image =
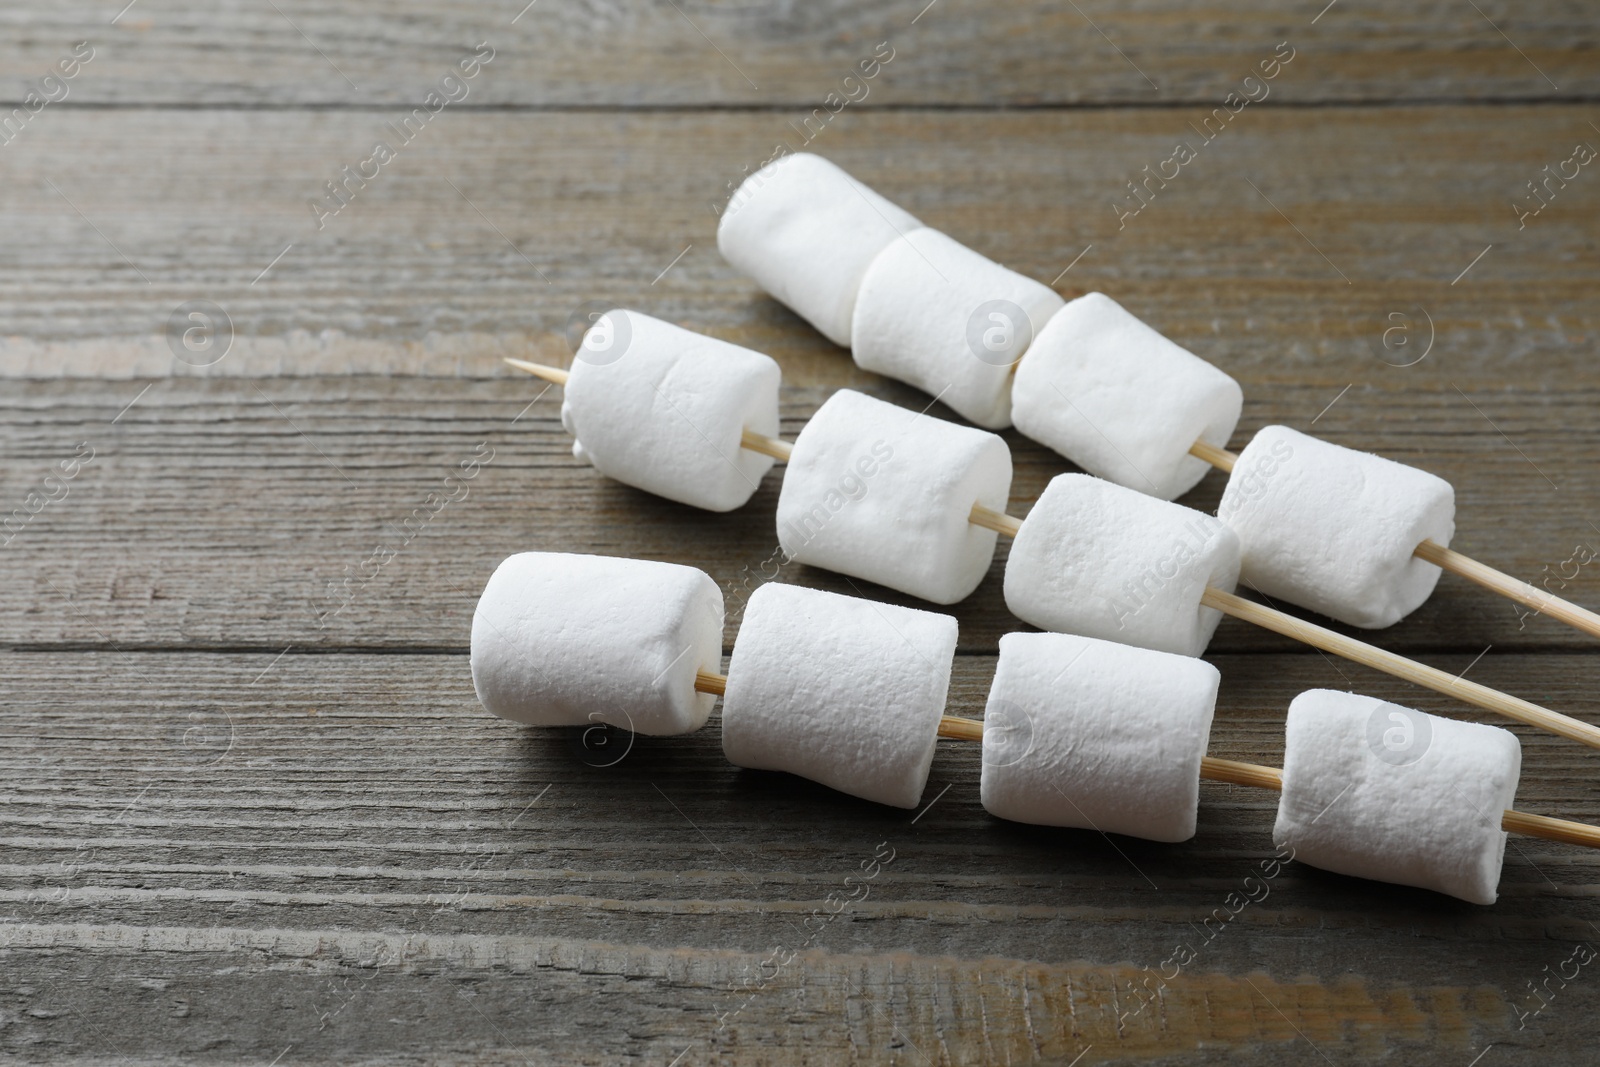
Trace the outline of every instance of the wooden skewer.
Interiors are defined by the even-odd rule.
[[[1212,445],[1203,441],[1197,440],[1190,448],[1190,454],[1200,459],[1225,473],[1231,473],[1236,464],[1238,456],[1224,448]]]
[[[1587,824],[1509,810],[1505,810],[1502,819],[1502,830],[1590,848],[1600,848],[1600,828]],[[1243,786],[1281,791],[1283,787],[1282,771],[1277,768],[1206,756],[1201,759],[1200,778]],[[965,741],[982,741],[983,721],[949,716],[943,716],[937,733],[942,737]]]
[[[1590,746],[1600,748],[1600,729],[1533,703],[1447,673],[1210,586],[1202,593],[1201,604],[1321,649],[1425,687]]]
[[[780,462],[789,462],[794,445],[781,439],[763,435],[744,427],[741,437],[741,448],[769,456]]]
[[[1414,549],[1415,556],[1542,614],[1546,614],[1591,636],[1600,637],[1600,615],[1503,573],[1427,538]],[[1238,458],[1237,454],[1198,440],[1190,449],[1191,454],[1225,472],[1232,472]]]
[[[1600,728],[1488,687],[1458,677],[1213,587],[1206,587],[1200,603],[1224,613],[1361,664],[1592,747],[1600,748]],[[1013,537],[1022,524],[1019,519],[976,504],[968,517],[972,523]]]
[[[505,357],[503,362],[555,384],[565,386],[570,376],[570,372],[561,368]]]

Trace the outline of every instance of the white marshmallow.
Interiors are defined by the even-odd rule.
[[[723,512],[744,505],[774,462],[770,457],[740,448],[744,428],[769,436],[778,433],[779,366],[763,354],[693,332],[638,312],[616,309],[600,317],[586,334],[567,380],[561,418],[565,428],[577,438],[573,453],[615,480],[694,507]]]
[[[1001,637],[999,663],[986,707],[980,793],[984,808],[997,817],[1035,824],[1074,827],[1168,842],[1185,841],[1195,833],[1201,762],[1206,751],[1220,677],[1216,668],[1201,660],[1086,638],[1056,634],[1012,633]]]
[[[973,503],[1004,510],[1013,468],[1007,444],[997,435],[919,414],[850,390],[840,390],[821,406],[796,439],[779,497],[777,519],[779,542],[789,558],[874,582],[938,603],[951,604],[968,596],[987,573],[993,555],[997,534],[968,522]]]
[[[1212,516],[1083,474],[1062,474],[1053,479],[1027,516],[1010,549],[1003,588],[1008,608],[1021,619],[1040,628],[1098,638],[1188,656],[1203,653],[1222,615],[1200,602],[1207,585],[1233,592],[1240,569],[1239,543],[1233,532]]]
[[[935,229],[923,228],[896,239],[877,256],[863,277],[854,309],[852,351],[858,366],[904,381],[939,397],[950,408],[980,426],[997,429],[1011,425],[1011,367],[1064,302],[1052,289],[995,263]]]
[[[471,643],[471,668],[477,695],[486,709],[506,719],[541,727],[605,723],[649,735],[680,734],[701,728],[713,707],[715,697],[695,691],[696,671],[718,672],[721,659],[724,602],[718,586],[701,570],[676,564],[593,555],[529,552],[507,557],[490,577],[474,613]]]
[[[1011,393],[1014,423],[1022,433],[1050,447],[1093,474],[1170,501],[1194,486],[1210,468],[1188,451],[1198,439],[1225,448],[1241,414],[1242,390],[1231,377],[1158,333],[1102,293],[1089,293],[1068,304],[1044,326],[1018,367]]]
[[[1280,425],[1263,428],[1240,454],[1221,501],[1217,515],[1237,532],[1242,548],[1241,583],[1265,593],[1361,628],[1382,628],[1396,622],[1425,602],[1440,576],[1439,568],[1412,555],[1425,538],[1447,547],[1454,531],[1454,493],[1449,483],[1429,473],[1390,460],[1327,443]]]
[[[897,237],[922,226],[918,220],[824,158],[808,153],[789,154],[763,167],[740,185],[720,218],[717,239],[722,256],[838,345],[850,346],[852,314],[862,276],[875,256]]]
[[[750,595],[730,662],[722,715],[723,746],[728,760],[741,767],[790,772],[864,799],[904,808],[915,807],[925,786],[944,709],[957,638],[957,622],[948,616],[778,583],[766,583]]]
[[[1520,744],[1514,735],[1504,729],[1437,717],[1369,697],[1324,689],[1300,693],[1288,710],[1282,796],[1273,833],[1274,844],[1291,846],[1296,860],[1339,873],[1434,890],[1478,904],[1493,904],[1496,897],[1506,838],[1501,828],[1502,812],[1513,806],[1520,770]]]

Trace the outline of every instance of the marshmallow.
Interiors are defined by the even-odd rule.
[[[1188,452],[1197,440],[1225,448],[1241,414],[1242,390],[1231,377],[1158,333],[1102,293],[1089,293],[1069,303],[1044,326],[1018,367],[1011,393],[1014,423],[1022,433],[1058,451],[1090,473],[1169,501],[1184,493],[1202,478],[1210,466]]]
[[[1003,511],[1009,494],[1012,466],[1008,445],[994,434],[918,414],[850,390],[840,390],[821,406],[795,441],[778,501],[777,522],[780,547],[791,559],[872,581],[943,605],[969,596],[986,574],[993,556],[997,534],[968,522],[974,502]]]
[[[730,663],[722,714],[723,747],[728,760],[741,767],[790,772],[864,799],[904,808],[916,807],[926,783],[947,693],[957,638],[957,622],[949,616],[770,582],[758,588],[748,600]]]
[[[563,426],[577,439],[573,452],[602,473],[621,482],[685,504],[720,512],[736,509],[749,499],[774,461],[770,457],[740,448],[744,428],[771,437],[778,432],[779,367],[771,357],[689,331],[647,315],[618,308],[600,317],[586,333],[567,380],[561,414]]]
[[[922,223],[827,160],[811,153],[788,154],[762,168],[743,182],[720,217],[717,239],[722,256],[838,345],[850,346],[852,314],[862,276],[876,255],[900,235],[920,227]]]
[[[490,577],[474,613],[471,643],[471,668],[477,696],[486,709],[501,717],[536,726],[562,726],[604,723],[651,735],[680,734],[701,728],[713,707],[715,697],[695,691],[697,671],[717,672],[720,665],[724,602],[718,586],[699,569],[660,562],[580,554],[529,552],[507,557]]]
[[[1011,425],[1011,368],[1064,302],[1053,290],[986,258],[935,229],[923,228],[901,236],[878,254],[864,274],[855,306],[852,329],[852,352],[858,366],[904,381],[939,397],[950,408],[980,426],[997,429]]]
[[[1021,619],[1040,628],[1098,638],[1188,656],[1203,653],[1222,615],[1200,602],[1207,585],[1232,593],[1240,570],[1239,542],[1233,531],[1209,515],[1082,474],[1063,474],[1053,478],[1026,518],[1011,547],[1005,575],[1004,594],[1008,608]]]
[[[1344,691],[1310,690],[1297,696],[1288,710],[1283,789],[1273,833],[1274,844],[1291,846],[1296,860],[1339,873],[1434,890],[1478,904],[1495,903],[1506,838],[1500,826],[1505,809],[1512,808],[1520,771],[1521,748],[1515,736],[1504,729],[1442,718]]]
[[[1440,575],[1439,568],[1412,555],[1423,539],[1447,546],[1455,530],[1453,487],[1435,475],[1376,456],[1337,446],[1281,426],[1263,427],[1239,456],[1218,509],[1218,516],[1238,534],[1242,549],[1241,582],[1267,595],[1299,605],[1356,627],[1382,628],[1398,621],[1428,599]]]
[[[1058,634],[1012,633],[1000,638],[1000,657],[985,713],[980,795],[984,808],[997,817],[1035,824],[1074,827],[1168,842],[1185,841],[1195,833],[1201,762],[1206,750],[1220,678],[1217,668],[1201,660],[1092,639]]]

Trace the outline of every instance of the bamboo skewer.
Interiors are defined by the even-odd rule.
[[[1592,848],[1600,848],[1600,827],[1582,823],[1506,809],[1502,818],[1502,830]],[[1282,771],[1278,768],[1206,756],[1201,759],[1200,778],[1248,787],[1282,790]],[[968,742],[981,741],[983,736],[983,721],[951,716],[942,716],[938,728],[938,737]],[[725,696],[727,676],[703,671],[697,672],[695,687],[698,692]]]
[[[1413,683],[1590,746],[1600,748],[1600,728],[1480,684],[1447,673],[1210,586],[1202,594],[1201,603],[1232,616]]]
[[[565,386],[570,376],[570,372],[565,369],[507,357],[503,357],[503,362],[557,385]]]
[[[1525,723],[1600,749],[1600,728],[1477,683],[1450,676],[1444,672],[1210,586],[1203,595],[1202,603],[1219,611],[1375,669]],[[1017,536],[1023,521],[1003,512],[974,503],[968,522],[1009,537]],[[789,460],[793,447],[791,443],[744,428],[740,447],[783,461]],[[505,362],[554,383],[563,385],[569,376],[566,370],[506,357]],[[1227,471],[1238,457],[1224,449],[1197,442],[1191,453]]]
[[[727,676],[723,675],[710,673],[700,669],[696,674],[695,689],[700,692],[724,697],[726,691]]]
[[[1503,573],[1427,538],[1414,549],[1415,556],[1535,611],[1550,616],[1591,636],[1600,637],[1600,615]],[[1190,454],[1227,473],[1231,473],[1238,459],[1237,454],[1198,440],[1190,449]]]
[[[1591,848],[1600,848],[1600,828],[1593,825],[1506,809],[1500,826],[1506,831]],[[1201,759],[1200,778],[1237,785],[1281,791],[1283,787],[1283,772],[1278,768],[1206,756]],[[965,741],[981,741],[983,725],[981,721],[949,716],[943,716],[938,731],[940,737]]]
[[[768,456],[780,462],[788,462],[792,453],[793,445],[784,440],[759,434],[745,427],[741,434],[741,448]]]

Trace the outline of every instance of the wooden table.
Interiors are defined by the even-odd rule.
[[[1579,944],[1600,944],[1597,857],[1572,847],[1514,838],[1493,908],[1288,865],[1245,907],[1237,895],[1272,854],[1273,795],[1207,783],[1196,838],[1177,847],[1004,823],[980,808],[976,748],[942,744],[920,812],[876,808],[788,776],[738,771],[721,757],[719,731],[598,746],[493,719],[475,701],[466,658],[474,598],[497,561],[525,548],[614,553],[699,565],[725,589],[730,646],[748,590],[770,578],[847,591],[839,577],[773,561],[776,476],[736,514],[704,514],[610,483],[571,457],[555,390],[501,366],[502,355],[567,362],[569,318],[594,303],[622,303],[770,353],[782,363],[787,436],[841,385],[920,408],[916,391],[868,374],[719,258],[713,232],[727,184],[802,139],[928,222],[1068,295],[1099,289],[1243,382],[1248,402],[1234,445],[1276,422],[1434,470],[1457,486],[1461,550],[1591,605],[1599,602],[1600,456],[1595,166],[1532,200],[1528,185],[1600,137],[1600,71],[1591,3],[1187,4],[792,4],[501,2],[194,5],[66,2],[0,12],[0,68],[13,99],[42,91],[0,147],[0,506],[4,664],[0,1051],[23,1061],[843,1063],[1110,1062],[1503,1064],[1593,1062],[1600,976],[1556,977]],[[1595,722],[1594,642],[1447,576],[1429,603],[1377,642]],[[1208,656],[1224,673],[1212,754],[1274,763],[1288,699],[1309,686],[1347,688],[1483,722],[1471,709],[1226,620]],[[1525,747],[1521,809],[1600,821],[1600,755],[1514,726]],[[1004,547],[986,584],[963,605],[951,714],[980,716],[1000,634],[1016,627],[1000,597]],[[1019,514],[1067,462],[1012,432]],[[1132,991],[1182,945],[1194,956],[1145,1008]],[[866,897],[833,916],[828,896],[892,850]],[[489,457],[464,498],[437,505],[444,476],[470,456]],[[1182,141],[1198,147],[1176,178],[1129,190]],[[39,85],[86,38],[94,53],[72,78]],[[328,194],[384,140],[395,157]],[[1214,510],[1223,478],[1212,474],[1183,502]],[[873,54],[893,56],[868,79],[844,79]],[[443,80],[476,53],[474,77]]]

